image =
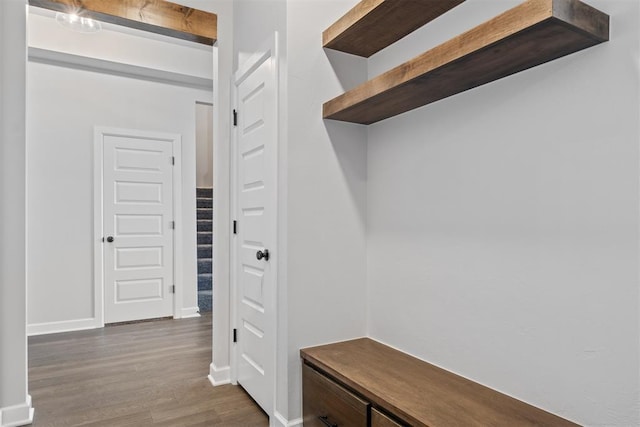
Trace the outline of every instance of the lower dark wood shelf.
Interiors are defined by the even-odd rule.
[[[536,66],[609,40],[609,16],[602,12],[578,0],[528,0],[485,23],[325,103],[323,109],[323,118],[363,124],[371,124]]]

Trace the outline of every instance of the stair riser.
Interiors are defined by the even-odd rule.
[[[200,232],[211,232],[212,230],[212,221],[208,220],[198,220],[197,223],[197,231]]]
[[[197,233],[197,244],[199,245],[208,244],[212,244],[212,234],[210,233]]]
[[[207,273],[211,273],[212,271],[212,262],[209,258],[209,260],[198,260],[198,274]]]
[[[213,194],[213,190],[208,188],[197,188],[196,191],[196,195],[199,199],[201,197],[204,198],[212,198]]]
[[[200,310],[201,313],[206,312],[211,312],[212,310],[212,296],[209,292],[205,291],[204,292],[200,291],[202,292],[198,292],[198,306]]]
[[[213,213],[211,209],[197,209],[197,219],[200,220],[212,220],[212,217]]]
[[[212,257],[212,246],[210,245],[200,245],[198,248],[198,258],[201,259],[211,259]]]
[[[212,275],[208,274],[199,274],[198,277],[198,290],[211,290],[212,288]]]
[[[197,208],[212,208],[213,201],[212,200],[212,199],[197,198]]]

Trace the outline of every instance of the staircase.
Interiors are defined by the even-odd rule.
[[[212,189],[201,188],[197,188],[197,237],[198,269],[198,305],[201,312],[210,312],[212,309],[212,208],[213,204],[212,195]]]

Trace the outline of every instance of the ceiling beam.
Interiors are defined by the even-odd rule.
[[[213,45],[217,39],[217,15],[207,12],[162,0],[29,0],[29,5],[66,13],[74,13],[81,16],[119,25],[165,35],[208,45]]]

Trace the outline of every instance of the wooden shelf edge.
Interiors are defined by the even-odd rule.
[[[362,124],[371,124],[508,76],[609,40],[609,16],[602,12],[578,0],[529,0],[496,17],[337,97],[323,104],[323,118]]]
[[[363,0],[357,4],[337,21],[323,32],[323,46],[332,49],[364,57],[368,57],[388,46],[452,9],[467,0],[431,0],[426,2],[422,0]]]

